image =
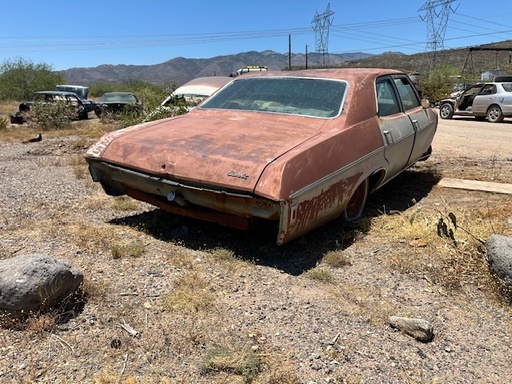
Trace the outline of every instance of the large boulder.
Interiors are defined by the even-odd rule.
[[[490,268],[494,273],[498,277],[507,285],[512,287],[512,237],[510,237],[499,235],[493,235],[486,242],[488,261]]]
[[[67,264],[43,254],[31,254],[0,260],[0,319],[6,316],[11,319],[23,318],[28,315],[41,312],[59,306],[64,306],[79,290],[83,281],[83,274],[74,268]]]

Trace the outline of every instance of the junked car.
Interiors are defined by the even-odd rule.
[[[94,110],[95,103],[88,99],[88,95],[89,87],[85,86],[64,84],[62,85],[57,85],[56,88],[57,91],[63,91],[75,93],[82,101],[84,105],[88,112],[93,112]]]
[[[512,78],[501,77],[497,79],[493,82],[478,84],[472,86],[459,93],[455,93],[448,98],[441,100],[439,104],[439,114],[442,119],[449,119],[456,115],[459,116],[472,116],[483,121],[486,117],[488,122],[501,122],[506,117],[512,117]]]
[[[212,95],[215,92],[233,79],[227,76],[210,76],[206,77],[202,77],[196,78],[182,85],[172,92],[162,103],[163,106],[168,104],[174,99],[183,99],[188,103],[196,105]]]
[[[368,195],[417,162],[429,158],[438,120],[434,110],[421,101],[415,87],[406,74],[395,70],[358,68],[272,72],[238,77],[187,114],[151,122],[107,133],[84,154],[93,180],[100,183],[108,196],[126,195],[151,204],[171,213],[204,220],[242,229],[251,229],[262,222],[276,227],[277,244],[281,245],[341,216],[347,221],[358,220],[362,215]]]
[[[11,123],[20,124],[26,122],[29,112],[36,105],[43,108],[48,107],[48,109],[57,107],[61,109],[63,113],[67,114],[70,119],[75,119],[79,120],[88,118],[88,111],[87,102],[73,92],[57,91],[39,91],[34,93],[32,100],[21,103],[18,108],[18,111],[12,113],[10,117]]]
[[[143,107],[142,102],[133,93],[127,92],[107,92],[100,96],[98,100],[95,104],[95,113],[99,118],[106,113],[116,114],[129,111],[133,111],[135,113],[140,113]]]
[[[181,110],[181,113],[187,112],[210,96],[220,88],[227,84],[232,78],[225,76],[209,76],[196,78],[182,85],[174,90],[156,109],[152,111],[145,117],[144,122],[149,121],[164,117],[169,117],[179,113]]]

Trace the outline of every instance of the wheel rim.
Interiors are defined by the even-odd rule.
[[[444,118],[448,117],[449,116],[451,111],[451,107],[447,105],[443,105],[441,108],[440,113],[441,117]]]
[[[501,109],[498,107],[493,107],[489,109],[488,116],[488,120],[492,122],[496,122],[496,121],[500,120],[501,116]]]

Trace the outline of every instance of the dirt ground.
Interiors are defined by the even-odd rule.
[[[512,120],[497,124],[457,118],[440,121],[431,158],[401,175],[369,198],[366,216],[360,224],[342,228],[337,221],[282,247],[275,246],[275,233],[247,233],[170,216],[148,205],[107,197],[88,175],[81,155],[93,139],[72,135],[43,134],[42,142],[25,144],[20,141],[0,143],[0,258],[38,252],[62,259],[83,271],[86,281],[84,306],[66,322],[39,315],[25,326],[0,328],[0,383],[305,383],[508,383],[512,374],[511,356],[512,312],[508,297],[491,287],[493,280],[484,267],[485,249],[478,241],[491,233],[512,235],[512,199],[511,195],[443,188],[436,185],[442,177],[512,183]],[[433,341],[424,344],[390,327],[388,317],[394,315],[426,319],[434,325]],[[434,234],[439,213],[455,212],[461,228],[457,233],[457,244]],[[136,338],[119,325],[125,322],[141,333]]]

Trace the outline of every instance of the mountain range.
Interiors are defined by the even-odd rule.
[[[227,76],[244,66],[253,65],[267,66],[269,70],[279,70],[288,69],[290,65],[289,55],[270,51],[257,52],[251,51],[235,54],[203,59],[190,59],[179,57],[156,65],[111,65],[107,64],[89,68],[73,68],[62,71],[69,84],[83,85],[87,86],[96,82],[103,81],[117,83],[130,80],[139,80],[156,84],[164,84],[173,83],[178,86],[196,77],[211,76]],[[305,67],[308,60],[308,66],[314,67],[324,65],[324,56],[316,53],[304,54],[291,54],[291,68]],[[344,63],[354,60],[367,58],[373,55],[362,53],[347,53],[345,54],[329,54],[328,59],[329,65],[338,66]]]
[[[73,68],[61,71],[69,84],[83,85],[87,86],[100,81],[118,83],[133,80],[139,80],[160,85],[172,84],[179,86],[196,77],[230,75],[240,68],[250,65],[267,66],[269,70],[278,70],[304,68],[327,67],[372,67],[393,68],[408,72],[427,72],[432,64],[432,52],[419,53],[408,55],[398,52],[391,52],[375,55],[360,52],[356,53],[332,54],[326,56],[315,53],[304,54],[300,53],[296,54],[280,53],[272,51],[251,51],[241,53],[202,59],[193,59],[181,57],[175,58],[159,64],[151,65],[112,65],[106,64],[90,68]],[[442,50],[435,52],[435,62],[437,66],[443,65],[458,68],[461,73],[467,71],[476,75],[484,71],[500,69],[510,69],[512,61],[512,40],[508,40],[474,47],[465,47],[456,49]]]

